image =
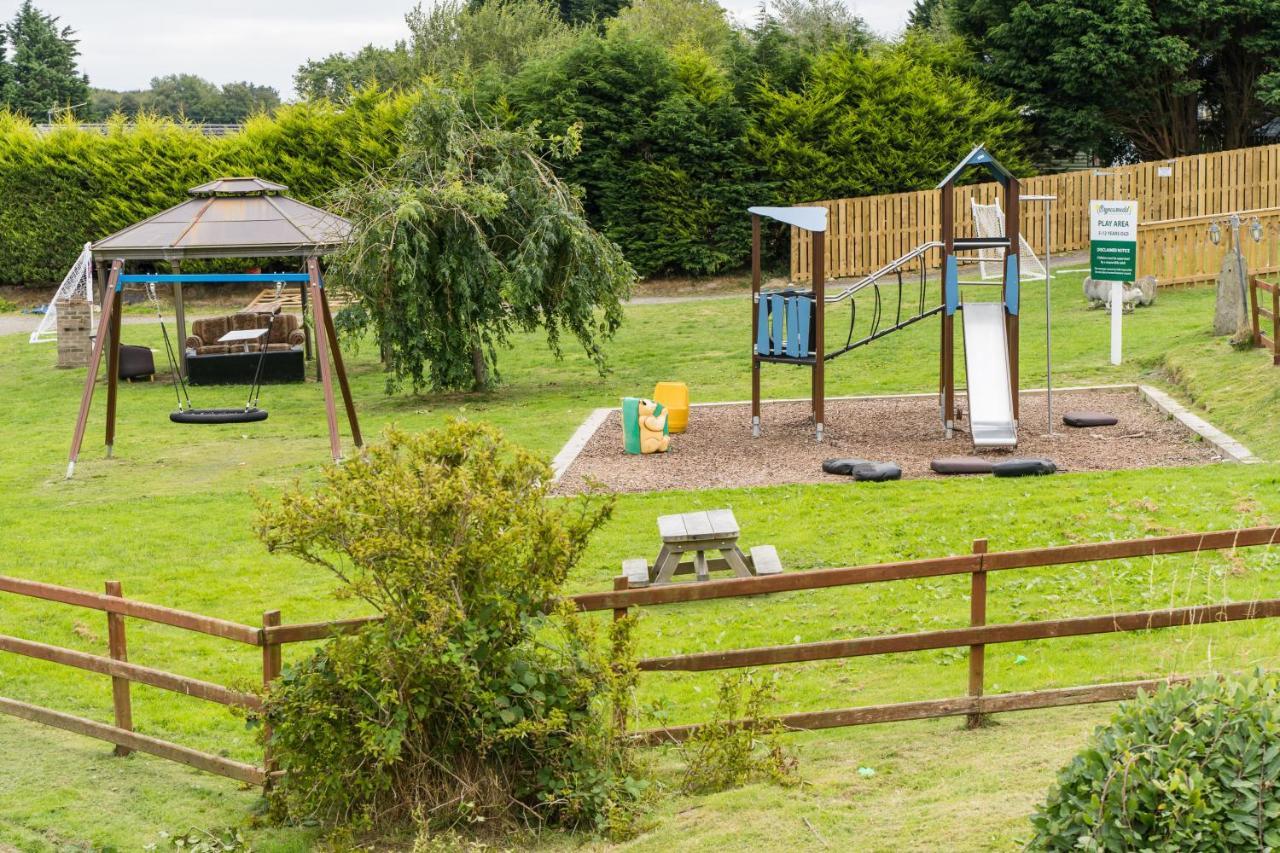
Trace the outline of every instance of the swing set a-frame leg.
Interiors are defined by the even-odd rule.
[[[68,479],[72,478],[82,445],[104,347],[110,337],[113,356],[112,363],[118,365],[119,330],[118,297],[116,290],[124,262],[118,259],[112,262],[106,287],[95,340],[89,363],[71,447],[66,475]],[[110,405],[108,415],[108,448],[114,439],[114,405]],[[114,399],[114,387],[109,395]]]

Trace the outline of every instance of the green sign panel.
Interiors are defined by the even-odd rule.
[[[1113,281],[1132,281],[1136,278],[1138,206],[1137,201],[1105,201],[1095,200],[1090,202],[1090,275],[1094,280]]]

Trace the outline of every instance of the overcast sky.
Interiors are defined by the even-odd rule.
[[[303,61],[336,52],[355,50],[367,43],[388,44],[407,36],[403,15],[415,0],[100,0],[36,0],[36,5],[75,29],[80,40],[81,66],[95,86],[114,89],[144,89],[152,77],[172,73],[194,73],[218,83],[246,80],[273,86],[286,98],[292,97],[292,74]],[[912,0],[847,0],[852,9],[880,34],[893,34],[903,28]],[[749,18],[759,6],[759,0],[720,0],[734,15]],[[19,3],[14,0],[0,0],[0,16],[8,20]]]

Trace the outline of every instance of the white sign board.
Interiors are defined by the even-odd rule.
[[[1136,277],[1138,214],[1138,201],[1091,200],[1090,205],[1090,275],[1096,281],[1112,281],[1111,310],[1111,363],[1118,366],[1121,362],[1122,316],[1124,282],[1133,281]]]

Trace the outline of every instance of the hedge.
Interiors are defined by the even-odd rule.
[[[341,109],[322,101],[282,107],[273,117],[260,116],[250,120],[240,133],[211,138],[192,125],[146,116],[127,122],[121,116],[109,121],[106,133],[81,131],[69,123],[42,135],[25,119],[0,112],[0,284],[39,284],[60,281],[85,242],[96,240],[186,199],[188,188],[220,176],[251,174],[288,185],[293,196],[315,204],[340,183],[362,176],[368,167],[386,166],[396,154],[398,132],[412,97],[364,91]]]

